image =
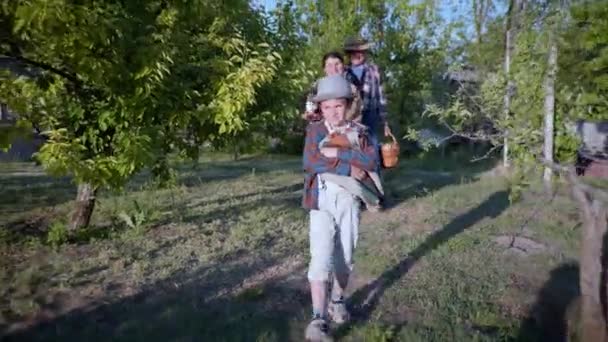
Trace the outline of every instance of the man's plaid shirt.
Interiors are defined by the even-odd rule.
[[[321,154],[319,144],[329,133],[324,120],[309,123],[307,127],[303,157],[303,166],[305,174],[303,203],[303,207],[307,209],[318,209],[318,179],[317,175],[324,173],[332,173],[345,176],[350,176],[351,165],[367,171],[374,171],[377,165],[377,161],[379,157],[378,151],[374,146],[369,144],[366,131],[361,130],[360,150],[346,149],[339,149],[337,158],[328,158]]]
[[[366,62],[363,69],[361,93],[362,99],[362,123],[373,129],[386,122],[387,116],[387,101],[384,93],[383,82],[380,71],[378,66],[372,63]],[[349,67],[346,72],[351,75],[349,77],[357,78]]]

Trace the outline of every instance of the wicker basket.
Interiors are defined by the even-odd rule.
[[[382,143],[381,150],[382,164],[384,168],[392,168],[396,167],[398,163],[399,149],[399,145],[396,139],[392,133],[389,133],[389,135],[392,139],[392,142],[388,143]]]

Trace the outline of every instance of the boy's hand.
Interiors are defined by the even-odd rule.
[[[328,158],[337,158],[338,154],[338,148],[332,147],[324,147],[320,149],[321,154]]]

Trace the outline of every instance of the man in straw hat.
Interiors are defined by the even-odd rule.
[[[344,45],[345,54],[349,57],[349,65],[346,70],[347,74],[359,81],[362,101],[362,114],[361,123],[369,128],[371,142],[379,148],[378,130],[382,129],[385,137],[391,135],[392,133],[387,120],[387,102],[384,94],[382,78],[379,67],[368,60],[368,53],[370,49],[370,44],[366,39],[352,37],[347,39]],[[380,170],[380,160],[378,160],[378,173]]]
[[[309,233],[311,258],[308,272],[312,301],[312,319],[305,331],[306,341],[332,341],[328,326],[330,320],[338,324],[346,322],[350,317],[343,296],[353,264],[353,252],[357,242],[360,210],[359,202],[354,194],[335,182],[336,177],[354,177],[352,170],[373,171],[377,168],[378,150],[369,141],[366,128],[345,120],[347,109],[352,98],[352,94],[349,82],[339,74],[319,79],[316,96],[312,100],[320,106],[323,120],[310,122],[307,127],[303,159],[303,165],[305,176],[303,207],[310,210],[310,222]],[[358,129],[358,149],[351,149],[339,147],[322,147],[322,141],[335,132],[346,127]]]

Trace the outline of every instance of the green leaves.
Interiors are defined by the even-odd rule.
[[[558,78],[564,79],[564,85],[567,91],[562,91],[560,99],[563,103],[562,107],[574,118],[581,118],[601,120],[608,120],[608,78],[606,74],[608,70],[608,23],[605,18],[608,14],[608,7],[602,1],[593,1],[572,6],[570,24],[563,31],[561,53],[559,61],[559,71]]]
[[[184,142],[191,137],[200,142],[212,136],[229,139],[234,133],[247,127],[247,112],[256,102],[257,91],[273,79],[281,57],[263,37],[265,31],[255,27],[259,14],[251,10],[246,1],[237,0],[224,4],[197,0],[168,3],[135,0],[127,2],[73,2],[62,0],[20,0],[2,8],[3,14],[11,19],[12,29],[19,37],[19,55],[15,57],[34,69],[36,76],[31,78],[9,73],[0,85],[0,97],[26,121],[46,131],[49,139],[36,156],[52,174],[71,174],[80,182],[90,183],[96,186],[121,187],[131,175],[154,162],[158,154],[170,153],[175,148],[196,149],[198,145]]]
[[[0,125],[0,150],[5,152],[9,150],[13,141],[19,137],[23,137],[30,138],[32,137],[31,127],[28,127],[27,123],[23,121],[19,121],[14,125]]]

